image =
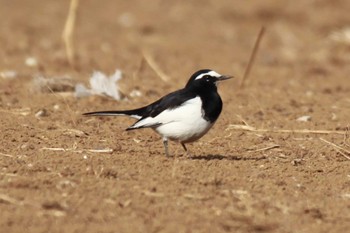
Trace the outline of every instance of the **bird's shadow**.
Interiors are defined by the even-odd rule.
[[[241,160],[246,161],[248,160],[253,161],[257,161],[267,159],[267,156],[253,157],[245,157],[237,155],[226,155],[228,156],[217,154],[208,154],[210,155],[205,155],[193,156],[189,158],[192,160],[208,160],[206,161],[215,160],[232,160],[237,161]]]

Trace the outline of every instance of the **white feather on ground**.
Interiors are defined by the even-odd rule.
[[[75,96],[79,98],[80,97],[84,97],[92,95],[101,95],[108,96],[116,100],[121,100],[121,95],[120,90],[118,85],[118,81],[122,78],[122,73],[121,71],[117,69],[114,74],[108,77],[108,76],[103,73],[99,71],[95,71],[92,75],[90,79],[90,87],[91,89],[86,88],[83,84],[80,83],[76,85],[75,90]]]

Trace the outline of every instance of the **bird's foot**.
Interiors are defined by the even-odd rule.
[[[195,155],[191,154],[187,148],[184,143],[181,143],[182,146],[185,151],[185,153],[186,157],[191,158],[195,157],[193,156]]]

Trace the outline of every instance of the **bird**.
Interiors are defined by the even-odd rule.
[[[166,157],[170,156],[168,148],[168,140],[179,142],[187,153],[186,143],[191,143],[199,139],[209,131],[216,121],[221,113],[223,105],[222,100],[217,90],[217,83],[231,78],[234,76],[222,75],[211,69],[202,69],[192,74],[184,88],[175,91],[168,94],[154,102],[146,106],[130,110],[123,110],[101,111],[84,113],[85,116],[129,116],[138,120],[125,130],[127,131],[145,128],[150,128],[157,132],[162,138],[165,153]]]

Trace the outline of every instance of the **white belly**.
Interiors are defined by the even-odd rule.
[[[154,129],[161,135],[171,140],[187,143],[197,140],[207,133],[210,128],[212,127],[213,123],[206,121],[203,117],[203,113],[201,109],[202,103],[200,98],[197,97],[186,102],[181,106],[177,108],[171,110],[167,110],[158,115],[156,118],[161,119],[162,124],[155,128]]]
[[[213,123],[208,121],[203,118],[204,114],[202,110],[202,102],[200,97],[196,97],[185,102],[180,106],[172,109],[166,110],[154,117],[148,117],[139,121],[132,126],[135,128],[148,127],[152,128],[161,135],[165,138],[176,141],[183,142],[183,143],[192,142],[200,138],[207,133],[210,128],[212,127]]]
[[[185,120],[177,122],[172,122],[158,126],[158,127],[154,129],[161,135],[171,140],[182,142],[184,143],[196,141],[197,140],[206,134],[213,124],[207,121],[203,120],[191,121],[193,120],[187,119],[189,120]]]

